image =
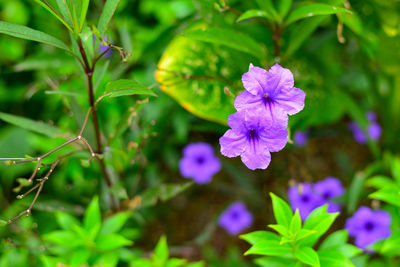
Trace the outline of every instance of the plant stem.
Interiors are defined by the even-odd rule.
[[[82,43],[81,39],[78,40],[79,47],[82,57],[84,61],[85,68],[84,69],[87,80],[87,84],[89,101],[90,106],[92,115],[92,119],[95,133],[96,145],[96,154],[103,154],[101,139],[101,135],[100,131],[99,122],[97,114],[97,108],[95,104],[94,93],[93,80],[93,76],[95,64],[95,61],[91,67],[89,64],[88,59]],[[103,157],[96,157],[99,163],[101,171],[105,180],[107,187],[111,188],[113,184],[110,176],[107,170]],[[110,193],[111,204],[113,210],[118,210],[118,206],[116,198]]]
[[[280,44],[281,32],[281,28],[279,24],[276,24],[273,32],[274,50],[274,56],[275,58],[279,58],[280,56]]]

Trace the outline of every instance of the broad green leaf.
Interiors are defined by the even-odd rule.
[[[248,67],[251,60],[247,55],[240,53],[228,48],[213,44],[209,44],[189,38],[177,36],[170,44],[164,53],[158,65],[156,77],[161,89],[176,100],[181,105],[190,112],[199,117],[222,124],[227,124],[227,120],[229,115],[235,112],[233,104],[235,96],[243,89],[241,81],[241,77],[244,72],[248,71]],[[257,64],[257,59],[252,63]]]
[[[369,198],[376,199],[383,201],[396,206],[399,207],[400,207],[400,188],[396,186],[394,187],[386,187],[375,192],[369,195]]]
[[[108,83],[107,82],[105,94],[110,96],[113,97],[125,96],[130,95],[146,95],[157,96],[152,90],[140,84],[133,80],[121,79],[122,80],[112,81]]]
[[[123,212],[125,213],[119,213],[108,218],[103,222],[100,232],[100,235],[117,233],[131,216],[132,215],[128,212]]]
[[[62,229],[70,231],[74,229],[74,225],[80,225],[79,221],[74,217],[67,213],[61,212],[57,212],[56,215],[57,222]]]
[[[86,211],[84,218],[84,227],[86,231],[88,231],[100,225],[101,225],[101,215],[100,210],[98,197],[96,195],[90,203]]]
[[[96,248],[103,251],[108,250],[116,249],[122,247],[131,245],[133,242],[120,235],[116,234],[108,234],[104,235],[101,235],[97,237],[95,241],[96,245]]]
[[[162,184],[158,186],[148,189],[142,193],[141,198],[142,199],[141,203],[141,207],[145,207],[152,206],[156,204],[159,199],[160,201],[164,202],[170,199],[180,193],[184,191],[194,183],[190,182],[186,182],[188,183],[178,184]]]
[[[71,27],[63,17],[53,8],[44,3],[42,0],[35,0],[35,2],[36,2],[46,9],[48,11],[62,23],[69,31],[73,32],[72,28]]]
[[[164,266],[169,257],[169,252],[167,242],[167,240],[165,236],[162,236],[156,246],[154,252],[153,256],[152,256],[154,264],[155,263],[157,263],[156,266]]]
[[[80,18],[80,29],[82,29],[85,21],[87,12],[89,5],[90,0],[82,0],[82,4]]]
[[[242,239],[253,245],[258,242],[260,241],[267,240],[272,240],[279,241],[279,237],[275,234],[267,231],[255,231],[250,233],[242,235],[239,237]]]
[[[300,216],[299,211],[297,208],[296,211],[291,220],[289,228],[291,233],[294,234],[296,234],[301,228],[301,220]]]
[[[284,256],[289,254],[292,253],[292,248],[287,244],[280,244],[280,242],[276,240],[265,240],[258,242],[254,245],[247,251],[246,251],[244,255],[249,255],[253,254],[258,255],[279,256]]]
[[[315,267],[319,267],[321,266],[320,264],[319,257],[316,251],[310,247],[301,247],[297,250],[296,250],[294,254],[297,259],[304,263]]]
[[[283,200],[271,192],[270,195],[272,200],[273,212],[276,220],[278,224],[282,225],[288,228],[290,227],[290,223],[292,219],[293,214],[291,209],[287,203]]]
[[[326,267],[355,267],[355,265],[347,258],[341,253],[335,250],[319,250],[318,253],[321,266]]]
[[[312,211],[312,212],[307,218],[305,222],[303,228],[306,229],[310,230],[314,230],[317,232],[316,233],[303,240],[305,244],[312,246],[316,243],[319,238],[328,230],[336,218],[339,214],[340,213],[327,213],[327,205],[326,205],[319,207]]]
[[[319,15],[326,15],[342,13],[350,13],[352,12],[344,8],[318,3],[319,4],[309,4],[298,7],[291,12],[285,21],[286,26],[296,21],[304,18],[311,17]]]
[[[252,10],[248,10],[241,15],[236,21],[237,22],[243,21],[244,20],[253,18],[257,17],[261,17],[269,19],[271,18],[270,15],[270,14],[263,10],[253,9]]]
[[[4,121],[25,129],[28,130],[45,135],[49,137],[55,137],[59,135],[60,135],[60,133],[59,129],[53,126],[44,123],[33,121],[33,120],[22,117],[0,112],[0,119]]]
[[[202,28],[204,29],[188,31],[184,33],[184,36],[197,40],[225,46],[229,47],[236,50],[247,53],[254,56],[258,58],[265,58],[265,52],[262,46],[261,46],[252,38],[242,33],[234,31],[230,29],[214,28]]]
[[[292,4],[292,0],[280,0],[276,2],[277,6],[277,10],[279,14],[280,18],[282,18],[283,19],[288,13],[290,9]]]
[[[120,1],[121,0],[107,0],[103,9],[101,16],[100,16],[97,28],[101,36],[104,36],[105,32],[110,21]]]
[[[287,49],[284,52],[284,57],[288,57],[293,54],[296,50],[300,48],[304,41],[308,39],[310,36],[327,17],[328,16],[317,16],[319,17],[314,17],[307,20],[305,20],[299,23],[295,26],[293,28],[290,35]]]
[[[0,21],[0,33],[6,34],[15,37],[30,40],[39,42],[59,48],[68,51],[70,51],[67,45],[58,39],[45,33],[32,29],[28,27],[11,23]]]

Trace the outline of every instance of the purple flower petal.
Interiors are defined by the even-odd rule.
[[[289,88],[286,88],[282,89],[278,95],[274,98],[275,102],[280,105],[280,107],[290,115],[296,114],[304,108],[305,96],[305,92],[300,89],[293,87]]]
[[[267,93],[273,97],[276,97],[276,94],[279,94],[279,92],[286,89],[291,88],[294,86],[294,80],[292,72],[288,69],[284,68],[278,64],[273,65],[268,72],[268,86],[266,92]]]
[[[252,143],[251,142],[247,143],[245,150],[241,155],[241,159],[244,164],[250,169],[252,170],[259,169],[266,169],[268,166],[271,160],[271,156],[266,143],[259,141],[261,142],[255,143],[256,142]]]
[[[242,134],[238,134],[236,133],[232,130],[228,130],[220,139],[219,141],[221,146],[221,154],[228,157],[236,157],[240,155],[245,151],[247,143],[246,137]]]
[[[242,78],[242,82],[244,86],[245,89],[250,93],[254,95],[263,94],[264,90],[265,87],[266,89],[267,83],[267,77],[268,73],[267,70],[257,67],[251,67],[249,71],[243,74]]]
[[[335,177],[326,177],[325,180],[318,182],[314,185],[314,189],[323,199],[328,200],[332,199],[333,198],[341,196],[344,192],[344,189],[340,181],[340,180]]]

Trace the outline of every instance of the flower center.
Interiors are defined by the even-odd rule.
[[[263,95],[263,101],[265,105],[266,105],[273,102],[272,98],[266,93]]]
[[[236,220],[237,219],[239,218],[239,213],[235,211],[231,213],[231,218]]]
[[[372,231],[374,228],[375,227],[373,223],[369,221],[364,225],[366,226],[364,226],[367,231]]]
[[[199,157],[197,157],[196,162],[199,164],[203,164],[205,162],[205,158],[201,156]]]
[[[249,130],[248,134],[248,138],[251,142],[252,141],[258,140],[259,137],[257,131],[253,129],[252,129],[250,130]]]
[[[302,195],[301,197],[301,201],[307,203],[305,202],[309,202],[310,199],[308,195]]]
[[[330,192],[326,192],[321,196],[326,200],[327,200],[331,198],[331,196]]]

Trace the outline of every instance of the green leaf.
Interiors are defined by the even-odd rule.
[[[369,198],[376,199],[383,201],[396,206],[399,207],[400,207],[400,188],[396,186],[394,187],[386,187],[375,192],[369,195]]]
[[[366,178],[366,176],[362,173],[357,173],[354,178],[353,178],[349,189],[348,198],[347,204],[348,212],[353,213],[355,210],[357,206],[359,198],[360,198],[361,192],[363,189],[364,182]]]
[[[0,119],[4,121],[25,129],[28,130],[48,136],[53,138],[59,135],[60,135],[60,133],[59,129],[53,126],[44,123],[33,121],[33,120],[22,117],[0,112]]]
[[[294,234],[296,234],[301,228],[301,220],[300,216],[299,211],[297,208],[296,211],[291,220],[289,228],[291,233]]]
[[[279,256],[284,256],[289,254],[292,252],[292,248],[287,244],[280,244],[280,241],[274,240],[265,240],[258,242],[251,247],[248,251],[246,251],[244,255],[249,255],[253,254],[258,255]]]
[[[126,222],[131,216],[131,213],[127,212],[123,212],[125,213],[119,213],[113,216],[106,219],[103,223],[100,231],[100,235],[107,234],[111,234],[116,233],[121,230],[121,229]]]
[[[267,13],[269,13],[272,18],[274,18],[274,21],[279,21],[279,17],[276,10],[275,9],[273,4],[271,0],[256,0],[256,1],[260,8],[264,9]]]
[[[108,82],[106,86],[106,90],[105,94],[110,96],[113,97],[117,97],[131,95],[146,95],[157,96],[153,91],[142,85],[133,80],[122,79],[120,80]]]
[[[68,25],[67,21],[62,18],[54,9],[55,8],[49,8],[51,7],[47,5],[41,0],[35,0],[35,2],[36,2],[46,9],[48,11],[62,23],[69,31],[73,32],[72,28]]]
[[[72,266],[79,266],[86,265],[88,260],[89,259],[91,254],[90,250],[82,249],[81,249],[73,252],[72,252],[70,264]]]
[[[260,241],[267,240],[272,240],[279,241],[279,237],[275,234],[267,231],[255,231],[250,233],[242,235],[239,237],[242,239],[253,245],[258,242]]]
[[[156,246],[154,253],[152,257],[154,262],[156,266],[164,266],[169,257],[169,252],[167,242],[167,240],[165,236],[162,236]]]
[[[82,0],[81,14],[80,17],[80,29],[82,29],[85,21],[87,12],[89,5],[90,0]]]
[[[247,55],[222,46],[197,41],[193,39],[180,36],[177,36],[170,44],[164,53],[158,65],[156,76],[162,90],[176,100],[180,105],[193,114],[204,119],[220,123],[226,125],[227,121],[229,115],[235,112],[233,104],[235,95],[242,91],[243,87],[240,78],[244,72],[248,71],[248,66],[251,61]],[[238,62],[246,62],[243,64],[238,64]]]
[[[69,214],[62,212],[57,212],[56,215],[57,222],[62,229],[70,231],[74,229],[74,225],[80,225],[79,221],[74,217]]]
[[[400,241],[400,233],[398,232],[393,234],[390,237],[383,242],[382,247],[381,247],[379,252],[382,254],[389,255],[393,252],[396,253],[396,251],[398,256],[398,252]]]
[[[80,244],[82,242],[80,238],[74,233],[70,231],[54,231],[47,234],[42,235],[43,240],[65,247],[70,248],[74,248]]]
[[[318,232],[315,230],[300,229],[300,230],[295,238],[296,241],[299,241],[308,237]]]
[[[104,8],[99,20],[97,28],[101,36],[104,36],[105,32],[110,21],[120,1],[121,0],[107,0],[105,4]]]
[[[248,36],[244,34],[234,31],[230,29],[214,28],[203,28],[203,29],[191,31],[184,33],[184,36],[197,40],[211,43],[226,46],[239,51],[247,53],[254,56],[258,58],[265,58],[265,52],[262,46],[259,45],[255,40]]]
[[[156,204],[159,199],[163,202],[164,202],[170,199],[180,193],[184,191],[194,183],[191,182],[186,182],[188,183],[178,184],[162,184],[158,186],[148,189],[142,193],[141,198],[142,198],[141,207],[145,207],[152,206]]]
[[[393,158],[391,162],[391,170],[393,178],[400,184],[400,158]]]
[[[32,29],[28,27],[11,23],[0,21],[0,33],[23,39],[25,39],[39,42],[59,48],[68,51],[70,51],[67,45],[58,39],[45,33]]]
[[[66,2],[66,0],[56,0],[58,6],[62,16],[67,22],[69,25],[73,26],[71,15],[70,10],[69,12],[68,6]],[[71,28],[71,32],[73,32],[72,30]]]
[[[86,231],[89,231],[101,225],[101,215],[100,210],[98,197],[96,195],[90,203],[86,211],[84,218],[84,227]]]
[[[355,267],[355,265],[347,258],[341,253],[335,250],[319,250],[318,253],[321,266],[326,267]]]
[[[270,195],[272,200],[273,212],[276,220],[278,224],[282,225],[288,228],[290,227],[290,223],[293,215],[292,211],[288,204],[283,200],[271,192]]]
[[[314,230],[317,232],[316,233],[306,239],[304,239],[304,243],[308,245],[313,246],[317,241],[330,227],[336,218],[339,214],[340,213],[327,213],[327,205],[326,205],[319,207],[312,211],[312,212],[307,218],[304,224],[303,228],[306,229],[310,230]]]
[[[370,187],[374,187],[380,189],[387,187],[396,187],[396,185],[392,179],[388,177],[381,175],[377,175],[370,178],[369,177],[365,183],[366,186]]]
[[[315,267],[319,267],[321,266],[320,264],[319,257],[316,251],[310,247],[301,247],[297,250],[296,250],[294,254],[297,259],[304,263]]]
[[[289,229],[286,227],[282,225],[276,224],[274,225],[268,225],[268,227],[269,227],[277,232],[282,236],[288,236],[289,234]]]
[[[4,220],[2,220],[0,218],[0,227],[2,227],[8,224],[8,222]]]
[[[95,244],[96,242],[96,248],[103,251],[107,250],[111,250],[119,248],[126,246],[132,245],[133,242],[120,235],[116,234],[107,234],[105,235],[99,235],[96,239]]]
[[[311,17],[319,15],[326,15],[342,13],[350,13],[352,12],[344,8],[323,4],[308,4],[296,8],[290,13],[285,22],[286,26],[296,21],[304,18]]]
[[[243,21],[244,20],[253,18],[257,17],[261,17],[269,19],[271,18],[270,15],[270,14],[263,10],[253,9],[252,10],[248,10],[241,15],[236,21],[237,22]]]
[[[292,4],[292,0],[281,0],[277,1],[277,10],[279,14],[279,16],[283,19],[288,13],[290,9]]]
[[[295,264],[293,259],[276,258],[272,257],[260,257],[262,258],[258,258],[254,259],[254,261],[258,266],[265,267],[297,267]],[[301,266],[302,265],[298,266],[301,267]]]
[[[320,249],[324,249],[333,248],[344,245],[347,241],[348,237],[348,233],[347,230],[340,230],[331,234],[324,240],[320,246]]]

